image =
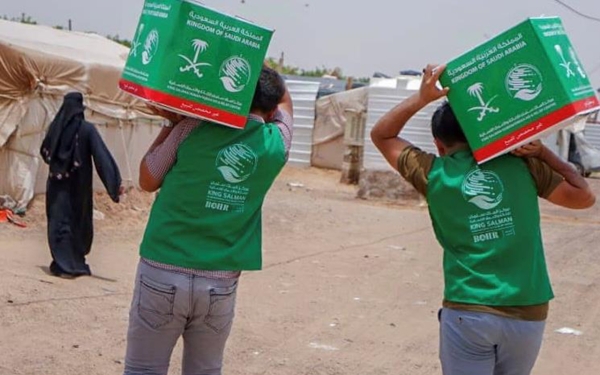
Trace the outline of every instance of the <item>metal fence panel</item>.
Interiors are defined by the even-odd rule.
[[[586,140],[588,140],[596,149],[600,150],[600,124],[594,123],[592,124],[587,124],[585,130],[585,134]]]
[[[312,134],[315,121],[315,106],[317,94],[319,87],[319,82],[315,82],[294,80],[287,80],[286,83],[292,99],[294,107],[294,133],[288,163],[293,165],[306,167],[310,166],[312,146]]]
[[[420,79],[416,78],[380,79],[373,78],[371,81],[369,89],[367,121],[365,134],[364,167],[368,170],[390,170],[392,169],[373,144],[370,138],[370,132],[378,120],[386,113],[398,104],[412,95],[417,92],[420,84]],[[440,103],[432,103],[414,116],[406,125],[401,134],[405,138],[421,149],[428,152],[437,153],[433,141],[430,129],[430,122],[433,112]]]

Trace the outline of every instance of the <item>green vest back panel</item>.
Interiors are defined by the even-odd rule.
[[[545,261],[540,226],[540,217],[537,193],[534,181],[523,160],[507,155],[478,166],[469,151],[460,151],[449,156],[435,159],[429,177],[427,196],[430,214],[436,236],[444,250],[445,299],[454,302],[495,306],[526,306],[544,303],[553,298]]]
[[[285,163],[285,151],[282,136],[276,125],[249,120],[245,129],[239,130],[205,123],[192,131],[179,147],[175,164],[165,178],[161,189],[153,206],[140,251],[142,257],[155,261],[182,267],[203,270],[256,270],[262,267],[262,240],[261,209],[266,194]]]

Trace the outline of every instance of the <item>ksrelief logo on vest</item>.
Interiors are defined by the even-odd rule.
[[[476,168],[469,173],[463,181],[462,186],[462,192],[464,199],[483,210],[490,210],[496,208],[503,200],[504,187],[502,181],[496,173],[488,170],[483,170]]]
[[[246,145],[240,143],[228,147],[220,151],[217,157],[216,166],[224,179],[228,182],[234,184],[240,183],[246,180],[255,172],[258,162],[258,157],[252,149]]]
[[[216,167],[223,179],[219,181],[211,181],[207,192],[205,208],[217,211],[225,212],[242,213],[245,211],[246,202],[250,192],[250,187],[243,184],[256,170],[258,163],[258,157],[251,147],[241,143],[238,143],[227,147],[221,150],[216,157]]]

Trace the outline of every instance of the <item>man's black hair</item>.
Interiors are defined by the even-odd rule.
[[[457,119],[448,102],[446,101],[438,107],[434,113],[432,119],[432,133],[434,138],[440,140],[446,147],[451,147],[459,143],[467,143],[466,137]]]
[[[261,73],[255,92],[254,98],[251,106],[251,110],[258,110],[265,113],[273,111],[279,104],[285,93],[285,82],[278,72],[268,67],[263,67]]]

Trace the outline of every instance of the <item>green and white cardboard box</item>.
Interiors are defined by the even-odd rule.
[[[442,86],[450,88],[448,100],[464,131],[478,163],[483,163],[568,125],[582,116],[599,109],[600,105],[593,88],[566,34],[560,18],[555,17],[531,18],[470,51],[449,63],[440,79]]]
[[[124,91],[154,104],[186,115],[237,128],[244,128],[260,73],[273,32],[242,19],[227,15],[190,0],[146,0],[119,86]]]

